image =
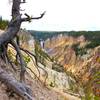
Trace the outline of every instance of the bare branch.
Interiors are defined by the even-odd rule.
[[[20,78],[22,79],[20,79],[22,82],[25,81],[25,76],[24,75],[26,70],[25,67],[26,65],[23,59],[19,46],[13,41],[11,41],[12,46],[14,46],[15,50],[16,50],[18,55],[19,55],[19,59],[21,64],[21,69]]]
[[[19,59],[21,66],[21,70],[20,77],[23,82],[25,79],[25,75],[24,77],[25,71],[25,67],[26,65],[23,59],[20,48],[19,47],[16,42],[13,41],[15,37],[16,37],[18,32],[20,29],[21,23],[25,21],[31,21],[33,19],[39,19],[43,17],[45,13],[46,12],[42,13],[39,17],[31,17],[27,14],[25,14],[26,18],[21,18],[20,9],[20,5],[21,3],[25,3],[27,1],[25,0],[12,0],[12,17],[11,21],[10,21],[8,26],[5,32],[0,35],[0,48],[4,45],[8,45],[9,42],[15,49],[19,57]],[[27,93],[26,88],[24,92],[23,90],[24,87],[22,83],[16,81],[16,79],[14,79],[8,75],[5,71],[0,68],[0,80],[3,81],[4,81],[4,83],[8,86],[23,98],[26,100],[33,100],[33,98],[29,95],[31,94]],[[10,61],[8,57],[8,55],[4,54],[8,59],[7,58],[8,62],[12,65],[13,68],[12,62],[11,64]]]
[[[40,15],[39,17],[31,17],[27,14],[25,12],[25,16],[28,18],[23,18],[22,17],[21,22],[28,21],[30,22],[31,20],[36,19],[36,20],[40,19],[44,16],[46,12],[45,11],[41,14]]]

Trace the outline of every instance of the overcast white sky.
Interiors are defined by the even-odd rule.
[[[100,0],[25,0],[28,2],[25,4],[23,4],[22,9],[25,9],[25,11],[21,13],[27,12],[25,13],[27,13],[34,16],[40,16],[38,15],[44,11],[46,11],[46,14],[42,19],[38,20],[34,20],[30,23],[23,23],[22,26],[23,27],[27,29],[39,30],[43,30],[60,31],[78,30],[100,30]],[[0,4],[0,15],[2,15],[4,19],[10,19],[11,11],[11,3],[9,6],[8,0],[2,0],[2,2]]]

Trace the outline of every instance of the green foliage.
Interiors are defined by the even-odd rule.
[[[100,100],[100,97],[96,96],[94,96],[94,100]]]
[[[85,36],[83,37],[87,38],[85,39],[91,42],[90,44],[87,44],[86,48],[93,48],[99,45],[100,45],[100,31],[82,31],[74,32],[76,31],[72,31],[68,33],[70,34],[68,35],[76,37],[83,35]]]
[[[31,60],[31,58],[29,56],[25,55],[23,55],[24,60],[27,65]]]
[[[93,40],[88,44],[87,43],[86,48],[94,48],[99,45],[100,45],[100,41],[98,40],[93,41]]]
[[[53,63],[52,68],[52,69],[57,71],[58,72],[64,72],[64,69],[62,65],[55,63]]]
[[[83,35],[85,36],[83,37],[85,37],[88,42],[89,40],[89,44],[88,44],[84,47],[80,47],[79,45],[81,44],[75,44],[71,47],[75,50],[76,54],[77,55],[81,55],[81,56],[87,53],[87,50],[90,49],[95,48],[95,47],[100,45],[100,31],[79,31],[75,32],[77,31],[63,32],[45,32],[41,31],[43,32],[39,31],[31,31],[32,34],[35,38],[36,39],[39,41],[41,39],[45,40],[49,38],[51,38],[60,34],[71,36],[76,37]],[[91,83],[87,84],[86,88],[83,88],[85,93],[85,97],[83,97],[83,100],[100,100],[100,97],[95,96],[94,92],[93,94]],[[100,71],[98,71],[94,76],[94,77],[93,81],[97,82],[97,84],[100,84],[100,81],[95,81],[95,80],[99,80],[98,79],[100,80],[100,75]],[[40,59],[41,59],[41,55],[46,55],[42,53],[41,50],[40,51],[38,47],[35,48],[37,48],[36,52],[39,58]],[[71,85],[71,89],[77,92],[77,86],[75,87],[74,88],[72,83]],[[55,59],[53,58],[50,60],[54,61]],[[45,57],[49,58],[47,56],[43,56]],[[51,83],[50,85],[52,86],[53,84]],[[54,67],[54,69],[56,68],[58,67]]]
[[[79,44],[73,44],[72,47],[75,51],[76,55],[81,55],[81,56],[87,53],[86,50],[85,46],[83,49],[83,47],[81,48],[80,49]]]
[[[15,57],[15,54],[14,56],[11,50],[8,50],[8,53],[7,51],[9,59],[16,65],[18,65],[18,63]],[[31,60],[31,58],[27,55],[23,55],[23,58],[26,64],[28,64]]]
[[[9,22],[6,20],[0,20],[0,29],[4,30],[7,26]]]
[[[55,84],[52,82],[51,81],[49,85],[52,87],[55,87]]]
[[[7,53],[8,53],[8,56],[10,60],[14,61],[14,59],[15,61],[14,56],[11,50],[9,49]]]
[[[48,32],[44,31],[29,31],[34,37],[36,39],[39,41],[41,40],[39,39],[46,40],[48,38],[52,38],[52,37],[57,35],[61,32],[52,32],[46,31]]]
[[[96,73],[93,77],[94,81],[96,79],[100,79],[100,72],[99,71],[97,72]]]

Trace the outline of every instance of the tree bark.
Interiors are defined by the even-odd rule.
[[[22,1],[24,2],[20,2],[23,0],[12,0],[12,18],[8,25],[8,26],[5,32],[0,35],[0,49],[4,49],[2,48],[9,45],[8,44],[8,43],[12,44],[15,48],[15,49],[19,55],[19,59],[21,64],[21,71],[22,72],[21,75],[23,76],[21,77],[25,76],[23,75],[22,74],[24,74],[24,66],[23,68],[24,65],[25,67],[23,60],[20,50],[19,45],[18,47],[17,43],[16,43],[11,42],[15,40],[14,39],[17,35],[18,31],[19,33],[20,27],[22,22],[29,21],[33,19],[39,19],[43,17],[45,13],[46,12],[42,13],[39,17],[33,17],[33,18],[31,17],[27,14],[25,14],[26,18],[22,18],[22,16],[21,18],[22,14],[20,14],[20,5],[21,3],[25,3],[25,0]],[[0,81],[2,81],[11,89],[19,95],[26,100],[33,100],[32,95],[31,97],[30,93],[27,92],[27,88],[25,84],[18,82],[14,77],[10,75],[5,71],[1,68],[0,69]],[[0,53],[1,56],[4,51],[5,50],[3,50]]]
[[[28,93],[27,89],[28,89],[26,85],[17,81],[13,76],[9,74],[4,70],[1,68],[0,69],[0,81],[1,81],[8,87],[20,96],[24,99],[27,100],[34,100],[31,95],[32,94]]]
[[[22,14],[20,14],[20,4],[22,3],[21,0],[13,0],[12,11],[12,17],[11,21],[10,21],[8,26],[6,30],[0,37],[0,48],[2,44],[3,46],[6,42],[6,45],[8,43],[15,38],[17,34],[20,29],[21,23],[24,22],[29,21],[33,19],[40,19],[44,16],[45,12],[43,13],[38,17],[31,17],[27,14],[25,13],[26,18],[21,18]]]
[[[21,23],[21,19],[20,8],[20,4],[21,0],[13,0],[12,11],[12,17],[11,21],[10,21],[8,26],[6,30],[0,37],[0,46],[5,44],[6,42],[6,44],[12,40],[14,39],[14,38],[17,34],[20,29]]]

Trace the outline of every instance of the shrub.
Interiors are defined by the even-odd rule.
[[[8,20],[0,20],[0,29],[4,30],[7,26],[9,22]]]

